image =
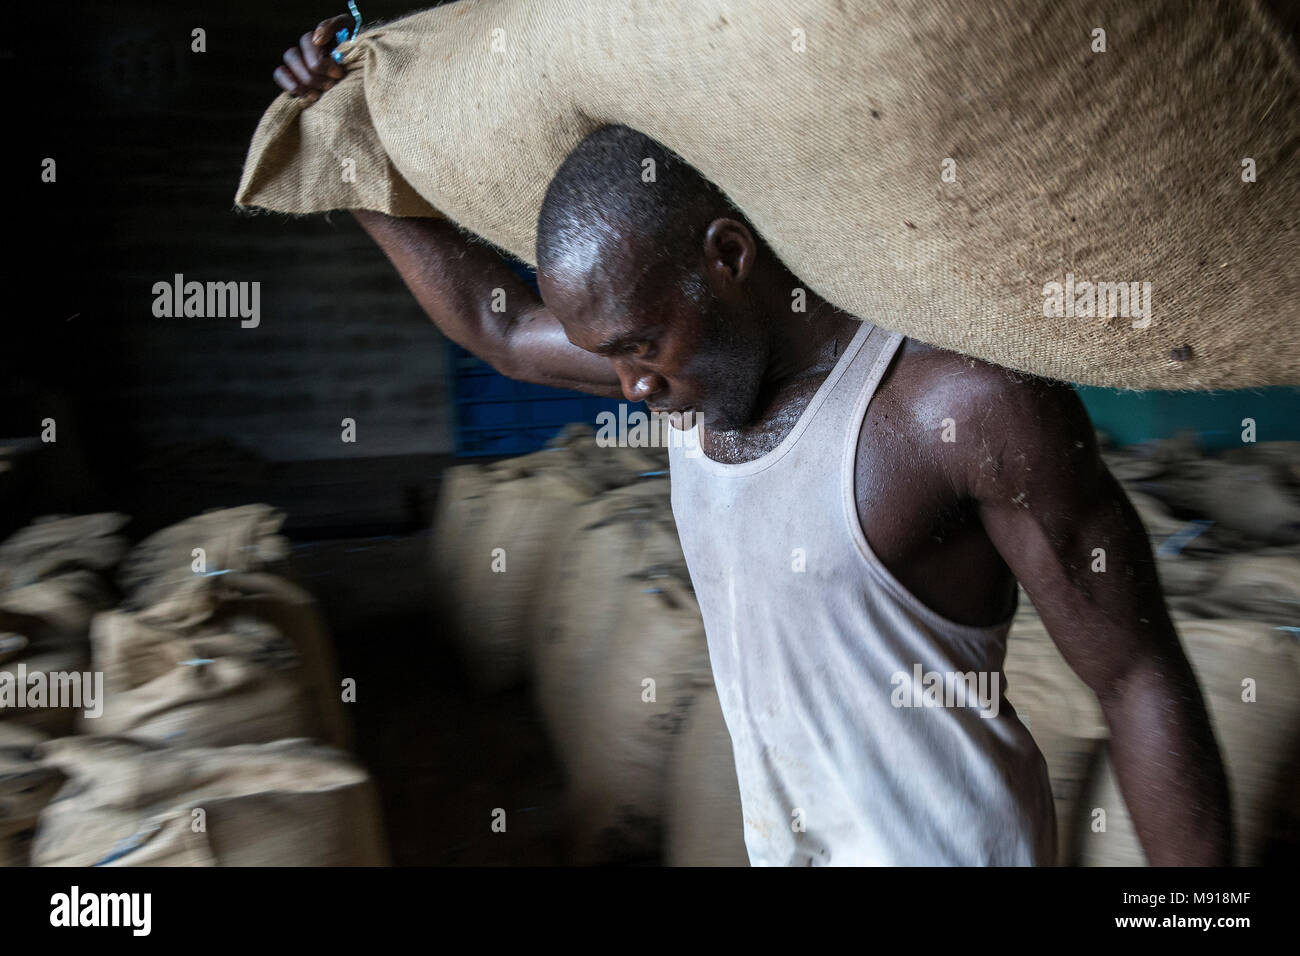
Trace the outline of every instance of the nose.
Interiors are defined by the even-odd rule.
[[[667,383],[662,377],[653,373],[638,371],[634,369],[619,369],[620,384],[625,397],[630,402],[642,402],[666,389]]]

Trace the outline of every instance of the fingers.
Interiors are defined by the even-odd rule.
[[[300,49],[303,61],[311,75],[323,83],[322,89],[327,89],[340,79],[346,74],[345,69],[324,52],[324,48],[317,46],[309,35],[304,34],[300,41]]]
[[[319,84],[304,64],[299,47],[292,47],[285,51],[283,58],[284,64],[293,74],[300,86],[307,90],[319,89]]]
[[[285,66],[276,67],[272,77],[279,86],[291,95],[296,96],[301,96],[305,91],[299,84],[296,78]]]
[[[295,47],[286,51],[283,58],[285,63],[273,72],[273,79],[292,96],[305,98],[309,103],[314,103],[324,90],[324,80],[315,76],[307,69],[299,49]]]
[[[353,18],[347,14],[334,17],[321,22],[311,34],[311,42],[318,47],[324,47],[330,44],[338,31],[343,28],[353,26]]]
[[[327,52],[339,30],[353,25],[353,18],[347,15],[340,15],[321,22],[313,31],[303,34],[297,47],[291,47],[283,54],[283,64],[273,72],[273,80],[290,95],[303,98],[309,105],[319,99],[321,94],[331,88],[347,74],[345,68],[335,62]]]

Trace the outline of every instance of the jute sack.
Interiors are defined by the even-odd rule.
[[[1260,622],[1233,620],[1178,621],[1179,633],[1207,704],[1215,736],[1225,764],[1231,793],[1233,824],[1237,842],[1236,865],[1256,865],[1261,863],[1288,812],[1294,817],[1297,767],[1294,760],[1300,740],[1300,646],[1293,635]],[[1143,866],[1147,863],[1108,757],[1084,798],[1085,822],[1080,832],[1083,866]],[[1243,680],[1253,680],[1255,701],[1243,701]],[[1097,808],[1105,811],[1105,831],[1094,831]]]
[[[585,489],[589,498],[606,491],[637,483],[643,478],[665,475],[668,467],[667,448],[599,444],[596,433],[585,423],[572,423],[564,427],[541,451],[496,462],[487,467],[487,473],[497,480],[504,481],[533,474],[540,470],[560,470],[567,480]]]
[[[444,502],[434,536],[440,567],[440,587],[446,598],[452,632],[473,683],[482,692],[496,692],[520,684],[527,676],[527,657],[535,626],[535,612],[540,591],[548,586],[555,560],[555,544],[571,524],[574,508],[593,493],[582,482],[573,480],[563,469],[537,464],[513,466],[511,473],[487,474],[467,472],[444,481]]]
[[[543,719],[566,775],[573,861],[582,864],[626,862],[648,858],[660,852],[670,758],[676,737],[698,691],[697,678],[709,673],[703,627],[697,604],[688,586],[664,481],[657,479],[608,493],[581,506],[573,535],[557,552],[563,576],[552,597],[534,655],[535,693]]]
[[[463,543],[482,520],[492,480],[484,467],[473,463],[449,468],[442,473],[429,556],[436,590],[447,614],[455,610],[454,595],[463,566]]]
[[[1004,664],[1006,697],[1030,732],[1046,761],[1053,795],[1057,827],[1058,865],[1068,866],[1077,863],[1080,799],[1089,773],[1098,758],[1108,731],[1096,697],[1065,662],[1038,616],[1018,616],[1008,636],[1007,654]],[[1030,602],[1022,598],[1022,607]]]
[[[281,866],[386,865],[387,859],[376,798],[368,775],[338,750],[298,738],[251,746],[175,749],[119,737],[75,737],[50,742],[37,749],[44,762],[71,778],[42,813],[32,855],[35,866]]]
[[[344,711],[340,676],[327,624],[313,595],[292,582],[276,575],[262,572],[248,572],[224,577],[232,579],[221,590],[221,604],[212,621],[215,626],[244,617],[272,626],[289,645],[297,662],[298,680],[304,689],[310,722],[315,728],[310,735],[337,748],[348,750],[353,746],[352,725]]]
[[[117,534],[130,518],[113,512],[73,516],[51,515],[38,518],[0,544],[0,679],[16,691],[19,678],[24,674],[30,690],[41,684],[48,690],[35,707],[15,699],[11,707],[0,688],[0,721],[17,721],[52,736],[71,733],[77,707],[50,705],[64,702],[47,693],[52,681],[63,682],[66,675],[82,672],[89,661],[88,627],[93,615],[117,600],[102,576],[118,563],[129,545],[125,538]]]
[[[1111,474],[1125,486],[1125,490],[1131,492],[1133,484],[1159,474],[1165,470],[1164,464],[1152,458],[1132,454],[1128,448],[1120,450],[1102,450],[1101,456]]]
[[[1222,561],[1212,557],[1196,557],[1184,554],[1163,555],[1158,553],[1156,560],[1162,591],[1170,599],[1169,608],[1185,614],[1180,603],[1189,596],[1194,596],[1213,586],[1222,569]]]
[[[116,596],[102,576],[92,571],[83,569],[64,572],[13,590],[0,593],[0,608],[16,614],[37,618],[46,626],[63,638],[78,641],[84,645],[90,622],[98,612],[115,604]]]
[[[1212,524],[1209,529],[1199,530],[1189,522],[1174,517],[1164,503],[1152,496],[1126,487],[1125,492],[1142,522],[1149,537],[1163,593],[1170,596],[1195,594],[1210,586],[1220,569],[1216,561],[1210,559],[1209,552],[1216,546]],[[1172,535],[1185,534],[1190,531],[1196,534],[1185,536],[1176,547],[1168,548],[1162,547]]]
[[[600,435],[585,423],[571,423],[548,443],[549,449],[561,449],[566,452],[565,465],[570,471],[580,475],[600,492],[636,483],[642,478],[668,472],[668,453],[665,444],[666,427],[659,430],[659,446],[644,445],[651,433],[648,426],[639,434],[636,424],[631,424],[623,437],[625,444],[610,444],[610,439],[619,439],[617,419],[600,422]]]
[[[1279,479],[1295,488],[1300,487],[1300,441],[1270,441],[1245,444],[1241,447],[1232,449],[1224,453],[1224,459],[1233,463],[1248,464],[1261,464],[1271,468]]]
[[[1219,572],[1212,586],[1197,594],[1180,599],[1179,612],[1207,618],[1255,619],[1280,626],[1300,626],[1300,556],[1279,554],[1266,555],[1241,553],[1226,556],[1217,562]]]
[[[1300,542],[1300,499],[1265,465],[1243,465],[1212,458],[1200,458],[1183,464],[1174,472],[1160,479],[1158,491],[1165,501],[1195,517],[1215,521],[1213,534],[1218,541],[1238,549],[1252,548],[1270,544],[1283,545]]]
[[[489,466],[461,465],[444,473],[433,537],[433,569],[441,607],[440,624],[452,634],[474,685],[487,694],[517,686],[526,679],[541,597],[553,587],[558,568],[554,549],[570,530],[576,505],[609,489],[622,486],[667,468],[653,450],[621,447],[600,448],[590,427],[572,424],[542,451],[497,462]]]
[[[15,721],[54,737],[72,733],[81,702],[64,694],[82,681],[91,658],[87,632],[94,615],[114,602],[114,596],[96,570],[67,570],[0,594],[0,681],[16,694],[20,680],[25,678],[29,689],[24,699],[10,698],[4,688],[0,686],[0,722]]]
[[[1183,530],[1187,527],[1188,522],[1173,516],[1166,505],[1159,499],[1151,495],[1125,487],[1125,494],[1139,516],[1148,535],[1153,541],[1153,545],[1158,545],[1170,535]]]
[[[263,504],[251,504],[232,508],[212,510],[164,528],[137,544],[122,562],[117,579],[131,607],[142,608],[164,601],[175,588],[185,584],[198,573],[214,574],[235,571],[256,571],[277,569],[288,556],[288,543],[278,532],[285,519],[283,512]],[[195,548],[204,550],[202,571],[196,570]]]
[[[364,207],[399,216],[443,215],[532,264],[538,209],[558,165],[582,137],[607,122],[630,125],[674,150],[725,191],[795,274],[833,304],[907,335],[1016,369],[1086,384],[1135,388],[1231,388],[1300,382],[1298,240],[1286,214],[1300,198],[1295,160],[1300,80],[1294,49],[1260,3],[1113,0],[862,2],[748,0],[484,0],[451,4],[371,29],[343,48],[350,73],[310,109],[284,94],[267,110],[253,138],[235,202],[291,214]],[[1151,283],[1151,313],[1140,315],[1107,289],[1099,318],[1080,283]],[[1049,293],[1060,297],[1061,312],[1049,318]],[[356,177],[340,176],[343,161],[355,160]]]
[[[35,747],[45,739],[42,734],[12,722],[0,722],[0,866],[29,866],[30,844],[40,812],[54,795],[63,780],[57,769],[43,765],[35,756]]]
[[[629,591],[652,586],[671,574],[684,581],[689,578],[672,517],[667,481],[652,479],[602,495],[580,506],[567,533],[556,543],[555,564],[561,571],[553,587],[543,595],[538,611],[539,630],[534,647],[533,672],[535,692],[553,738],[560,742],[576,733],[582,718],[579,696],[590,686],[594,670],[588,658],[600,654],[624,615]]]
[[[16,590],[41,581],[78,570],[106,573],[120,561],[128,547],[127,539],[117,534],[130,520],[126,515],[107,512],[75,516],[50,515],[39,517],[0,544],[0,592]]]
[[[743,814],[732,745],[715,689],[710,679],[699,690],[672,758],[666,819],[665,862],[667,866],[749,866],[749,860],[744,838]]]
[[[174,591],[171,601],[139,612],[119,609],[98,615],[92,625],[93,667],[104,676],[103,714],[79,719],[79,732],[94,735],[120,735],[189,747],[260,743],[288,737],[313,737],[343,748],[350,744],[349,727],[342,712],[341,695],[324,626],[310,596],[288,582],[268,574],[248,573],[192,579],[188,596]]]
[[[673,753],[700,689],[699,677],[709,674],[703,626],[692,592],[674,579],[648,586],[624,586],[621,619],[611,632],[587,634],[560,687],[554,677],[555,658],[545,661],[548,678],[539,688],[543,701],[552,700],[557,692],[572,694],[566,724],[554,724],[555,708],[549,708],[559,757],[568,781],[566,800],[573,862],[580,864],[624,863],[648,859],[661,852]]]

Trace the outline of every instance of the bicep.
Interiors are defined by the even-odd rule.
[[[511,378],[550,386],[578,390],[609,397],[621,397],[619,380],[609,359],[583,350],[569,342],[559,321],[491,246],[474,241],[446,219],[395,217],[365,210],[354,210],[356,219],[386,254],[422,308],[443,334]]]

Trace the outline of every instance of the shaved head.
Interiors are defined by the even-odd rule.
[[[725,195],[679,155],[628,126],[603,126],[584,138],[564,160],[549,186],[539,214],[537,242],[538,284],[544,301],[575,346],[611,358],[629,401],[645,401],[654,411],[691,412],[711,428],[739,428],[751,415],[770,360],[771,277],[781,266]],[[764,296],[754,278],[761,273],[768,277]],[[783,279],[776,302],[790,285]]]
[[[643,295],[645,282],[668,279],[687,285],[690,295],[704,295],[697,267],[705,231],[711,221],[722,216],[742,218],[724,194],[679,156],[651,138],[623,125],[606,125],[585,137],[561,164],[544,197],[538,220],[537,254],[538,270],[576,277],[604,286],[604,291],[625,302]]]

